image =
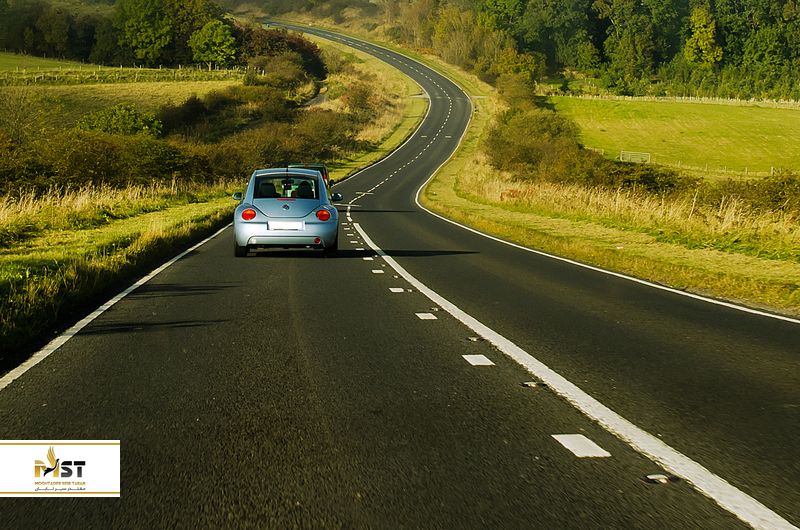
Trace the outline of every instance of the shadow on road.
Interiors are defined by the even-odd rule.
[[[223,290],[240,286],[240,283],[226,282],[220,282],[213,285],[189,285],[169,283],[165,284],[159,284],[147,283],[140,287],[129,296],[131,298],[167,298],[202,295],[215,293]]]
[[[318,259],[322,258],[331,259],[348,259],[370,257],[377,256],[376,252],[371,249],[360,250],[352,249],[340,249],[335,256],[326,256],[321,250],[311,249],[260,249],[249,254],[249,258],[297,258]],[[382,251],[387,255],[393,257],[429,257],[476,254],[476,251],[442,250],[384,250]]]
[[[112,323],[101,325],[91,325],[81,331],[81,335],[99,335],[129,333],[133,333],[150,332],[169,329],[194,328],[199,327],[206,327],[213,324],[228,322],[228,320],[214,319],[216,320],[194,320],[155,322],[150,323],[146,322],[130,322]]]
[[[356,215],[363,213],[418,213],[418,210],[383,210],[365,209],[358,208],[351,210],[351,215],[355,214]],[[343,213],[346,212],[346,208],[339,208],[339,211]],[[355,208],[359,205],[354,205]]]

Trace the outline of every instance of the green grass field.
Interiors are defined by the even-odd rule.
[[[81,116],[121,103],[132,103],[141,112],[154,113],[166,103],[180,104],[193,94],[201,97],[214,90],[221,90],[241,83],[236,80],[222,80],[224,81],[145,82],[90,85],[42,86],[28,88],[59,108],[57,115],[53,119],[53,124],[60,127],[72,127]],[[3,87],[0,87],[0,96],[3,92]]]
[[[800,169],[800,151],[796,147],[796,139],[800,137],[800,110],[789,108],[771,108],[756,106],[660,101],[601,100],[568,97],[550,97],[550,101],[558,112],[573,119],[582,130],[582,143],[588,147],[602,149],[609,158],[619,157],[620,150],[650,152],[653,163],[693,168],[713,174],[767,174],[774,168]]]
[[[57,70],[60,68],[68,69],[79,68],[88,68],[91,66],[76,62],[56,59],[52,59],[4,52],[0,52],[0,71],[31,70]]]
[[[6,53],[0,53],[0,74],[21,75],[23,71],[32,74],[39,72],[62,72],[87,76],[101,68],[107,78],[108,72],[119,73],[126,78],[131,78],[126,82],[102,82],[94,83],[89,79],[83,84],[39,84],[25,85],[24,89],[32,92],[50,104],[51,108],[57,110],[51,118],[51,123],[58,127],[72,127],[81,116],[121,103],[132,103],[142,112],[154,113],[166,103],[180,104],[193,94],[201,97],[212,91],[219,90],[242,83],[238,78],[220,79],[202,79],[206,72],[198,72],[200,79],[184,79],[134,82],[130,72],[157,73],[161,71],[129,68],[100,67],[92,65]],[[16,88],[0,86],[0,98],[5,90],[16,90]],[[164,70],[162,74],[166,76],[175,70]],[[183,72],[191,77],[188,69]]]

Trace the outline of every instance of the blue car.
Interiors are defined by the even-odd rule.
[[[330,191],[319,171],[299,168],[271,168],[255,170],[244,194],[238,192],[233,195],[234,199],[241,201],[235,210],[233,223],[234,233],[234,253],[236,257],[245,257],[249,252],[270,247],[287,249],[296,248],[320,249],[327,255],[335,254],[338,249],[339,214],[332,202],[342,200],[341,195]]]

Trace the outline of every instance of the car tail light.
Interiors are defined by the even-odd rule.
[[[331,213],[326,209],[321,209],[316,212],[316,217],[321,221],[326,221],[330,220],[331,216]]]
[[[249,208],[242,211],[241,215],[242,219],[248,221],[253,219],[257,216],[255,210]]]

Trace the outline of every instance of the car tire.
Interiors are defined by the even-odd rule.
[[[234,253],[235,257],[246,257],[248,253],[248,247],[246,246],[239,246],[234,240]]]
[[[326,257],[334,257],[337,255],[338,251],[338,234],[337,237],[331,246],[325,248],[323,252]]]

